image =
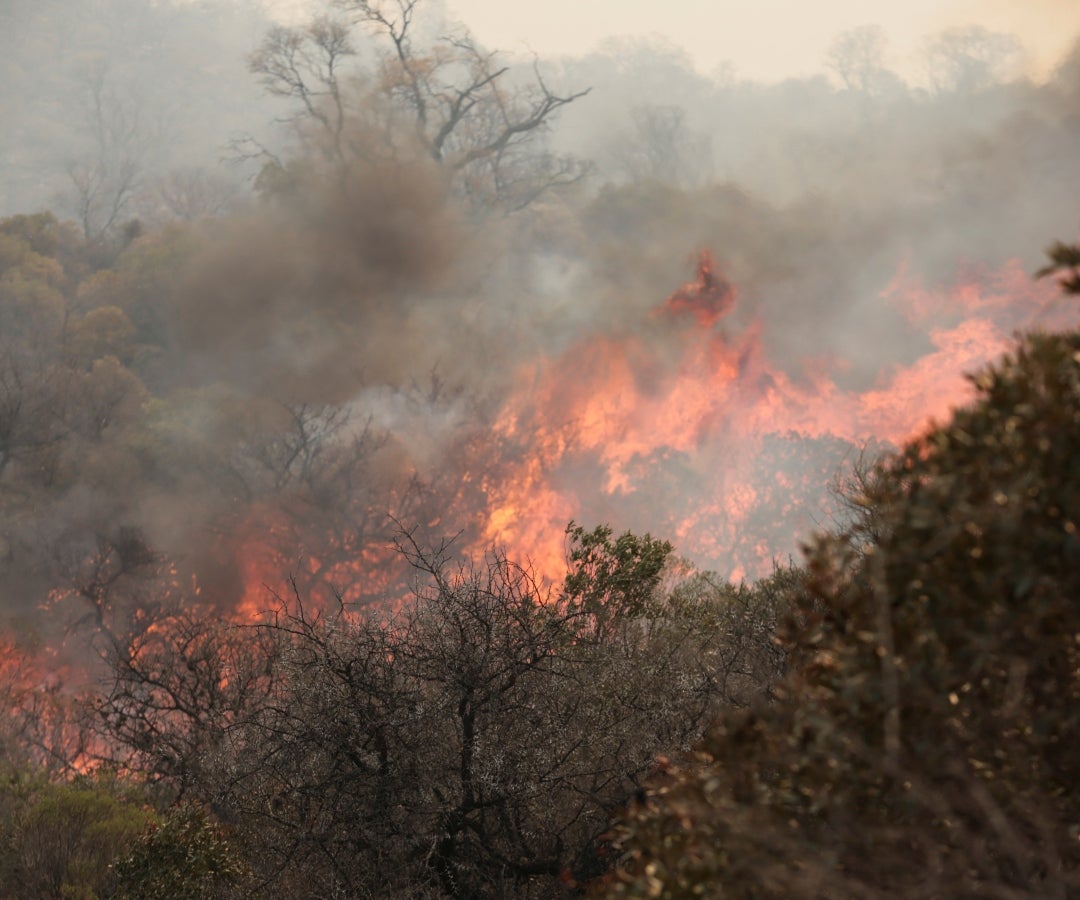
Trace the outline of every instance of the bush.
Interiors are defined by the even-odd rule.
[[[84,777],[71,782],[49,782],[36,772],[8,771],[0,795],[0,897],[21,900],[37,898],[79,898],[85,900],[112,895],[113,883],[110,864],[135,839],[152,815],[139,804],[127,788],[108,776]]]
[[[149,900],[168,897],[174,900],[196,900],[203,897],[221,897],[229,886],[239,883],[246,872],[239,855],[227,838],[223,828],[209,818],[202,807],[194,804],[182,804],[169,811],[160,822],[151,822],[130,850],[115,863],[114,868],[118,896],[127,900]]]
[[[597,889],[609,895],[662,897],[1075,896],[1080,889],[1080,755],[1080,486],[1080,334],[1030,335],[1013,354],[974,378],[977,400],[882,465],[870,480],[875,527],[869,544],[845,534],[821,537],[809,551],[810,589],[785,630],[791,670],[774,703],[723,717],[693,757],[665,769],[641,803],[627,812],[616,834],[623,869]]]

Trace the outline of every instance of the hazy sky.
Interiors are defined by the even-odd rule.
[[[662,0],[447,0],[447,5],[486,45],[508,51],[534,51],[545,58],[560,53],[581,54],[609,36],[659,34],[687,50],[704,73],[730,61],[740,77],[772,80],[820,71],[828,45],[839,32],[865,24],[879,24],[891,39],[891,67],[912,79],[920,75],[917,53],[923,36],[949,26],[979,24],[991,29],[1016,33],[1031,53],[1032,70],[1041,74],[1062,56],[1080,29],[1080,0]]]

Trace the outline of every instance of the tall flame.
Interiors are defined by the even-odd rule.
[[[738,295],[708,253],[702,253],[695,280],[681,286],[651,312],[645,325],[624,338],[601,334],[584,337],[559,356],[524,364],[494,429],[518,460],[503,478],[487,481],[483,539],[523,550],[542,573],[557,578],[564,564],[563,529],[570,518],[603,520],[662,533],[697,562],[735,578],[764,574],[775,556],[795,551],[796,541],[831,513],[823,495],[838,466],[868,440],[897,444],[970,397],[963,374],[982,367],[1006,349],[1014,330],[1035,325],[1063,325],[1071,316],[1055,306],[1056,292],[1048,285],[1032,284],[1017,262],[998,273],[973,273],[947,291],[925,289],[902,270],[882,294],[882,301],[897,305],[912,326],[925,332],[932,349],[909,364],[882,365],[875,385],[862,392],[839,387],[833,369],[811,359],[789,372],[770,359],[763,346],[760,319],[738,332],[724,326]]]

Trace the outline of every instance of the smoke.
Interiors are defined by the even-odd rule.
[[[192,271],[182,279],[168,313],[174,369],[201,381],[224,382],[251,393],[275,396],[286,402],[342,403],[363,383],[399,383],[418,373],[409,370],[414,361],[439,349],[439,335],[452,325],[453,314],[447,309],[441,324],[434,308],[442,292],[454,290],[454,268],[467,251],[462,228],[447,200],[445,185],[437,172],[423,167],[356,167],[329,184],[316,179],[270,208],[216,224],[212,245],[192,263]]]
[[[965,396],[960,373],[1001,351],[1013,329],[1074,322],[1046,287],[1027,283],[1045,243],[1075,234],[1080,95],[1075,86],[1076,56],[1045,84],[1017,81],[935,94],[887,78],[888,91],[868,95],[815,78],[766,85],[702,76],[673,48],[625,44],[555,66],[552,80],[595,90],[572,104],[535,157],[565,150],[594,161],[591,179],[542,194],[524,210],[485,207],[462,181],[419,151],[397,121],[391,143],[373,134],[386,118],[359,119],[344,144],[366,149],[344,163],[310,134],[293,139],[266,196],[242,209],[135,235],[99,273],[85,260],[66,269],[70,325],[91,334],[87,313],[105,307],[121,310],[137,337],[99,336],[85,353],[120,367],[79,370],[85,388],[64,387],[66,424],[91,401],[109,413],[98,426],[72,426],[56,444],[55,472],[47,478],[25,460],[0,476],[9,517],[2,536],[7,614],[32,618],[113,603],[198,602],[254,614],[292,573],[302,591],[364,603],[403,592],[390,541],[398,521],[436,539],[456,534],[466,552],[496,541],[557,579],[566,521],[605,522],[670,538],[696,563],[736,577],[758,575],[836,513],[825,487],[862,445],[902,440]],[[714,260],[694,278],[703,250]],[[366,152],[392,143],[398,155]]]

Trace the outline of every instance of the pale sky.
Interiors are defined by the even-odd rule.
[[[880,25],[890,39],[890,66],[908,78],[919,77],[918,50],[924,36],[950,26],[979,24],[989,29],[1016,33],[1030,53],[1033,74],[1043,74],[1063,56],[1080,30],[1080,0],[445,0],[449,11],[469,27],[484,45],[509,52],[535,52],[542,57],[585,53],[609,36],[660,35],[688,51],[700,72],[709,73],[726,62],[734,63],[737,76],[761,81],[817,73],[831,41],[842,31],[863,25]]]

